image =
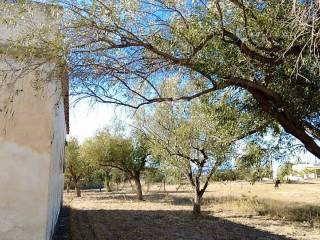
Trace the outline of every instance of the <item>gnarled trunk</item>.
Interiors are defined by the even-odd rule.
[[[195,194],[193,202],[193,215],[196,216],[200,216],[201,214],[201,206],[202,196],[200,196],[200,194],[195,191]]]
[[[201,215],[201,210],[202,198],[206,189],[208,185],[208,182],[210,178],[214,171],[213,169],[207,178],[207,179],[201,190],[201,183],[200,179],[201,175],[197,175],[195,178],[194,185],[194,190],[193,209],[193,215],[196,216],[196,217]]]
[[[136,176],[133,178],[135,183],[137,196],[138,196],[138,200],[142,201],[143,199],[142,187],[141,183],[140,178],[139,176]]]
[[[203,194],[205,190],[202,191],[200,190],[201,186],[200,179],[200,175],[196,175],[198,176],[195,176],[194,185],[194,191],[193,208],[193,215],[196,216],[196,217],[201,215],[201,202]]]

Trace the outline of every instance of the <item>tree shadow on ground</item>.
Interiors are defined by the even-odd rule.
[[[204,212],[203,216],[195,219],[189,211],[164,211],[132,210],[87,210],[71,209],[70,214],[70,232],[71,240],[254,240],[289,240],[289,238],[264,231],[252,227],[229,221],[224,219],[211,216]]]
[[[95,192],[91,192],[85,193],[85,197],[88,199],[103,200],[107,200],[132,201],[138,201],[138,199],[136,193],[123,191],[124,192]],[[143,197],[145,201],[152,202],[165,202],[163,201],[169,202],[174,200],[172,193],[180,194],[191,193],[188,191],[172,191],[168,192],[150,192],[146,193]],[[190,196],[188,199],[191,200]]]
[[[212,197],[204,197],[202,203],[202,205],[206,205],[219,203],[223,203],[235,201],[239,200],[241,198],[237,198],[232,196],[224,196],[214,197],[210,196]],[[192,205],[192,198],[187,196],[171,196],[171,203],[175,205],[186,206]]]
[[[101,200],[110,200],[129,201],[138,201],[138,198],[136,194],[135,193],[117,192],[113,192],[111,193],[103,193],[103,195],[93,195],[95,194],[90,195],[86,195],[86,198],[90,199]],[[168,193],[156,193],[154,194],[145,194],[143,197],[145,201],[154,202],[163,202],[166,197],[168,197]]]

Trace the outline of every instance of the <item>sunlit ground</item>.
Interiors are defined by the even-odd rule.
[[[83,191],[83,198],[74,198],[74,193],[65,193],[65,204],[71,206],[70,217],[71,240],[77,240],[106,239],[110,240],[117,239],[129,240],[142,239],[148,240],[155,239],[197,239],[201,240],[210,239],[304,239],[320,240],[319,218],[307,216],[316,213],[308,211],[312,210],[319,214],[320,197],[320,183],[308,184],[288,184],[282,185],[276,190],[272,184],[259,184],[251,185],[247,183],[220,183],[210,185],[205,197],[202,217],[195,219],[191,216],[192,201],[191,203],[192,193],[188,187],[181,187],[177,190],[177,186],[166,186],[166,193],[160,184],[152,186],[149,192],[145,194],[145,201],[139,203],[128,186],[118,192],[111,193],[95,191]],[[291,222],[291,218],[299,218]]]

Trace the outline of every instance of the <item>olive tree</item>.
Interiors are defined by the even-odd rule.
[[[92,170],[92,166],[91,163],[81,156],[80,151],[80,145],[77,140],[76,138],[71,138],[68,142],[66,149],[65,158],[65,178],[67,179],[71,179],[75,187],[76,191],[77,197],[81,197],[80,183],[83,178],[91,174]]]
[[[210,180],[220,167],[227,162],[233,159],[235,142],[247,136],[260,130],[266,126],[260,122],[255,123],[252,119],[240,114],[235,108],[222,101],[219,106],[211,105],[208,100],[203,99],[200,101],[196,101],[191,104],[180,104],[164,103],[157,105],[153,111],[145,111],[138,119],[138,126],[146,135],[151,143],[152,154],[156,156],[161,156],[161,163],[182,173],[189,181],[194,190],[193,207],[193,214],[197,216],[201,214],[201,202]],[[242,128],[234,127],[244,125]]]
[[[236,169],[241,178],[243,178],[249,181],[253,184],[257,181],[261,180],[265,177],[267,178],[271,178],[272,172],[272,163],[268,156],[268,149],[263,148],[255,143],[249,143],[246,147],[244,153],[237,159],[236,164]]]
[[[111,192],[112,190],[110,185],[112,168],[110,167],[105,167],[100,165],[105,161],[106,161],[108,148],[107,149],[109,137],[102,133],[101,134],[97,134],[97,135],[88,139],[84,142],[81,150],[83,157],[90,161],[94,164],[96,168],[100,170],[101,169],[104,173],[103,175],[105,187],[108,192]]]
[[[100,166],[106,169],[117,169],[128,175],[129,179],[134,181],[136,188],[136,192],[139,200],[143,200],[143,196],[141,182],[141,174],[145,167],[146,162],[148,154],[146,146],[144,143],[142,138],[138,137],[127,137],[119,133],[111,133],[106,129],[97,133],[95,137],[94,136],[95,141],[99,141],[99,145],[95,145],[95,150],[93,150],[96,156],[100,156],[96,158],[96,160]],[[112,176],[110,174],[110,181]]]

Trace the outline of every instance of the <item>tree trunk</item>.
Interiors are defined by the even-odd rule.
[[[166,179],[164,177],[163,182],[163,191],[166,192]]]
[[[66,185],[66,190],[68,194],[70,191],[70,184],[68,182]]]
[[[105,185],[107,192],[112,192],[111,186],[110,185],[110,181],[108,177],[105,179],[105,183],[106,187]]]
[[[195,177],[194,186],[194,192],[193,209],[193,214],[196,218],[197,217],[201,215],[201,203],[203,194],[207,186],[208,182],[207,181],[202,190],[200,190],[201,185],[200,180],[200,175],[199,175]]]
[[[81,197],[80,183],[79,182],[75,183],[75,185],[76,193],[77,197]]]
[[[136,191],[138,198],[138,200],[142,201],[143,200],[143,196],[141,183],[140,178],[139,176],[135,176],[134,179],[134,180],[136,187]]]
[[[196,216],[200,216],[201,214],[201,204],[202,196],[200,196],[200,195],[196,190],[195,193],[193,204],[193,215]]]

